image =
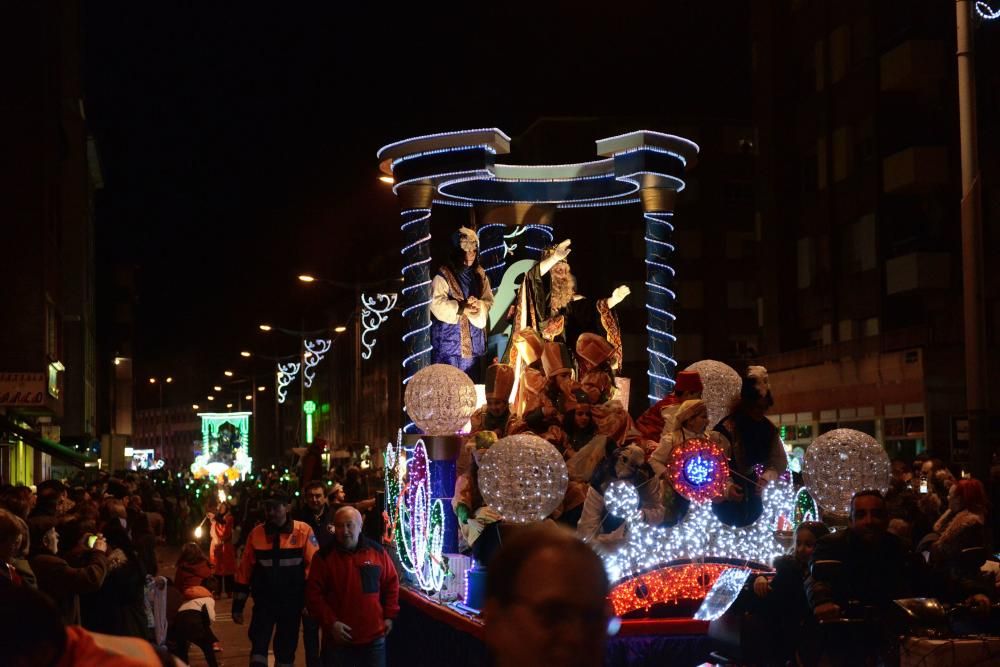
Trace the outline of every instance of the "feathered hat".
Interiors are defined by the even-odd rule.
[[[476,232],[470,228],[462,226],[452,235],[452,242],[455,247],[460,249],[465,252],[473,252],[478,251],[479,244]]]

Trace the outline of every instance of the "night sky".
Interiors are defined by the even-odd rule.
[[[294,279],[303,270],[338,280],[372,280],[396,276],[397,207],[389,188],[377,181],[376,149],[393,140],[436,131],[497,126],[515,138],[510,162],[517,162],[517,136],[540,116],[633,116],[670,118],[729,110],[734,118],[749,118],[749,3],[629,2],[627,3],[534,2],[530,3],[467,3],[447,13],[442,3],[421,3],[404,12],[391,3],[294,5],[246,3],[180,8],[170,3],[85,2],[83,63],[88,119],[99,148],[106,187],[97,200],[98,254],[103,267],[120,262],[137,266],[139,297],[136,337],[137,377],[169,373],[179,376],[176,404],[201,395],[243,348],[264,349],[255,325],[262,321],[317,328],[351,307],[337,291],[317,285],[308,290]],[[549,155],[547,161],[594,158],[590,155]]]

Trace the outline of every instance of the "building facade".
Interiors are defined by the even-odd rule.
[[[967,459],[964,382],[958,114],[955,50],[955,8],[953,4],[867,1],[800,0],[752,3],[753,118],[758,166],[755,187],[757,234],[760,242],[761,342],[758,361],[770,368],[777,420],[794,442],[806,443],[820,433],[839,426],[867,431],[884,443],[890,454],[907,458],[928,450],[960,464]],[[981,39],[979,53],[981,155],[997,143],[986,114],[996,103],[996,75],[984,64],[998,49]],[[996,267],[987,266],[987,333],[992,349],[997,350],[999,309]],[[997,184],[984,177],[984,234],[995,241],[998,227]],[[995,378],[1000,362],[995,353],[986,362]],[[984,176],[996,167],[984,163]]]
[[[73,451],[90,451],[97,434],[97,376],[93,194],[102,184],[95,143],[88,133],[80,70],[80,22],[78,2],[40,2],[19,6],[8,22],[5,43],[20,55],[6,94],[18,103],[2,105],[0,120],[7,129],[0,185],[0,211],[5,222],[0,237],[6,251],[0,265],[0,322],[0,412],[12,426],[3,430],[0,440],[0,457],[5,481],[30,484],[48,475],[53,455],[58,461],[66,461],[65,450],[49,446],[61,442]]]

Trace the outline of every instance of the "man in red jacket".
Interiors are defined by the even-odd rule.
[[[324,662],[332,658],[335,664],[385,666],[385,638],[392,629],[394,619],[399,613],[399,579],[392,560],[381,545],[361,535],[362,517],[355,507],[345,506],[338,510],[334,517],[335,540],[323,548],[311,567],[306,590],[307,606],[311,615],[318,619],[323,630],[324,648]]]

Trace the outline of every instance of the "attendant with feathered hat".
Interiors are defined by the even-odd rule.
[[[431,325],[432,363],[443,363],[457,367],[469,374],[474,381],[478,381],[480,360],[486,353],[486,328],[493,295],[488,277],[478,262],[478,238],[475,231],[462,226],[451,239],[454,249],[447,263],[441,266],[432,282]]]

